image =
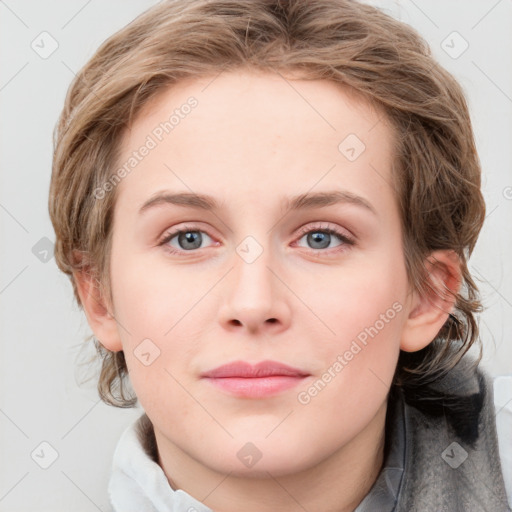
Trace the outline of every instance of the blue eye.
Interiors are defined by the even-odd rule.
[[[299,243],[302,239],[306,239],[306,246],[300,244],[297,246],[306,248],[316,254],[327,253],[331,254],[331,251],[325,249],[332,249],[337,253],[345,250],[350,246],[355,245],[355,240],[344,232],[342,232],[327,226],[314,226],[308,225],[301,229],[298,238]],[[199,249],[206,248],[202,243],[214,240],[204,231],[195,226],[185,226],[180,229],[165,234],[159,245],[164,247],[172,254],[183,256],[187,253],[193,253]],[[338,244],[330,246],[337,238]]]
[[[302,230],[299,241],[305,238],[309,248],[313,250],[319,250],[349,245],[353,245],[354,241],[346,235],[334,229],[327,227],[324,228],[320,227],[318,228]],[[340,243],[333,247],[329,247],[333,241],[333,237],[338,239]]]
[[[167,245],[171,248],[171,252],[188,251],[192,251],[196,249],[200,249],[205,236],[211,240],[208,234],[200,230],[186,227],[182,229],[169,234],[162,240],[161,245]],[[177,246],[171,243],[175,238]]]

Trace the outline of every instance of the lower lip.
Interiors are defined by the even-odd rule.
[[[269,396],[275,395],[281,392],[294,387],[301,383],[305,377],[279,376],[268,376],[270,377],[246,378],[239,377],[207,378],[207,380],[213,385],[229,393],[239,397],[256,398],[263,398]]]

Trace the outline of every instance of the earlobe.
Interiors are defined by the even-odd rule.
[[[86,270],[82,270],[72,273],[77,286],[77,290],[89,324],[95,336],[105,348],[113,352],[122,351],[122,345],[116,321],[113,315],[110,311],[106,300],[101,291],[98,280]]]
[[[425,263],[428,274],[427,290],[422,294],[414,290],[411,300],[407,319],[403,329],[400,348],[404,351],[411,352],[421,350],[433,341],[447,320],[455,305],[455,296],[461,287],[461,279],[460,262],[457,254],[452,250],[438,250],[430,254]]]

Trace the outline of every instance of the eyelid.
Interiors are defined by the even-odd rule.
[[[298,236],[301,237],[306,234],[311,232],[318,231],[326,231],[352,243],[355,243],[356,237],[349,231],[346,228],[334,227],[328,223],[318,222],[320,223],[313,223],[314,225],[307,224],[300,228],[299,229]]]
[[[177,235],[183,232],[190,232],[188,231],[196,232],[200,232],[205,233],[212,239],[217,238],[210,234],[207,230],[203,228],[198,224],[189,223],[185,223],[185,224],[165,230],[161,236],[158,239],[157,245],[160,246],[168,242]]]

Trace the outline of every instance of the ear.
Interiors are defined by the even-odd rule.
[[[89,324],[95,336],[105,348],[113,352],[117,352],[122,350],[122,345],[118,329],[117,323],[113,315],[109,310],[110,306],[102,293],[99,282],[95,276],[91,274],[87,268],[73,273],[74,278],[77,286],[77,290]]]
[[[459,290],[462,282],[459,257],[453,250],[439,250],[431,253],[425,262],[425,266],[427,270],[428,290],[424,296],[416,291],[412,293],[407,320],[404,326],[400,347],[402,351],[413,352],[425,348],[437,335],[447,320],[455,305],[455,295]]]

